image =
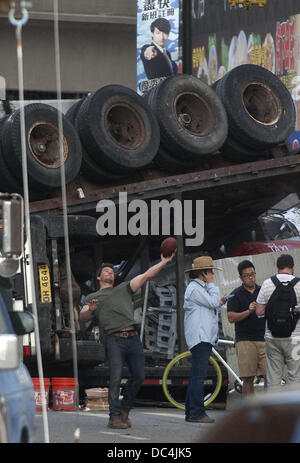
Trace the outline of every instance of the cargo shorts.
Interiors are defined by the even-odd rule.
[[[258,376],[266,376],[266,360],[265,345],[265,341],[238,341],[236,344],[237,354],[238,356],[239,374],[242,378]]]

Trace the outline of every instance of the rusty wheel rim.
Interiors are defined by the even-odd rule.
[[[245,87],[242,97],[243,104],[246,111],[250,117],[260,124],[268,126],[276,124],[279,120],[282,114],[282,106],[276,93],[271,88],[264,84],[259,82],[253,82]]]
[[[64,164],[68,156],[68,145],[65,137],[63,135],[63,164],[60,159],[59,138],[59,134],[58,127],[50,123],[43,121],[39,121],[30,127],[28,134],[28,142],[31,153],[38,163],[47,168],[57,168]]]
[[[212,110],[206,101],[197,94],[192,92],[190,93],[183,93],[178,95],[174,103],[174,106],[178,122],[185,130],[194,135],[200,137],[207,136],[212,132],[214,125],[214,119]]]
[[[145,138],[145,134],[146,132],[144,123],[139,113],[131,106],[127,104],[116,104],[108,109],[105,119],[105,127],[112,140],[124,149],[129,150],[134,150],[141,146]]]

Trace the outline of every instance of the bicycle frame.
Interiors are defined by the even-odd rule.
[[[214,349],[216,348],[212,348],[212,352],[217,358],[224,366],[234,377],[242,387],[243,383],[241,379],[239,377],[226,362],[220,354]],[[223,340],[221,339],[217,342],[224,344],[228,344],[232,346],[236,345],[235,344],[234,341],[228,340]]]
[[[235,372],[227,363],[218,351],[214,348],[212,348],[212,354],[210,357],[210,362],[215,371],[216,384],[213,387],[213,392],[206,396],[204,401],[204,405],[206,406],[213,402],[217,396],[220,390],[222,383],[222,372],[220,368],[220,363],[226,368],[228,372],[232,374],[236,381],[235,384],[235,389],[237,384],[241,387],[241,391],[243,386],[243,382],[240,378]],[[176,397],[173,397],[173,391],[169,389],[168,384],[172,384],[172,381],[169,382],[169,375],[173,368],[185,358],[190,358],[192,352],[186,351],[176,355],[170,362],[169,362],[164,371],[162,382],[163,390],[166,397],[172,405],[183,410],[185,409],[184,403],[181,398],[179,402]],[[219,342],[221,344],[226,344],[235,347],[235,342],[231,340],[224,340],[220,339]]]

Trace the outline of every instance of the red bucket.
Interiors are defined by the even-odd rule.
[[[38,411],[42,411],[43,397],[43,395],[40,384],[40,379],[38,378],[32,378],[33,385],[34,391],[35,404],[36,406],[35,410]],[[42,379],[44,386],[44,399],[46,407],[47,412],[48,411],[49,397],[50,379],[48,378],[42,378]]]
[[[76,410],[77,406],[77,387],[75,378],[52,378],[52,406],[53,410]]]

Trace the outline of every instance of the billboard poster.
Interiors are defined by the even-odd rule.
[[[290,149],[297,149],[300,145],[300,3],[294,0],[279,1],[275,0],[269,1],[264,8],[252,7],[248,10],[242,7],[230,7],[228,0],[192,0],[191,16],[192,22],[192,74],[203,80],[210,85],[236,66],[249,63],[261,66],[276,74],[283,82],[292,94],[296,109],[297,119],[295,130],[289,137],[288,144]]]
[[[137,93],[143,94],[149,91],[167,77],[181,72],[182,64],[179,41],[180,13],[180,0],[137,0]]]

